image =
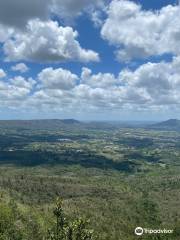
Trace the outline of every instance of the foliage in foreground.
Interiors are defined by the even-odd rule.
[[[0,202],[0,240],[42,240],[94,240],[93,231],[87,228],[89,221],[79,218],[75,220],[68,220],[65,216],[62,205],[62,199],[57,199],[56,206],[53,212],[55,219],[47,234],[43,232],[36,216],[31,215],[31,213],[22,213],[18,208],[14,201],[10,201],[7,205],[7,203]]]
[[[58,199],[56,204],[56,208],[54,210],[54,215],[56,218],[56,222],[54,228],[49,231],[49,233],[48,240],[93,240],[93,231],[86,228],[89,222],[85,220],[80,218],[74,221],[68,221],[65,217],[64,212],[62,206],[62,200],[60,199]]]

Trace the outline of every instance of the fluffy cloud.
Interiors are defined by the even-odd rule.
[[[1,81],[0,82],[0,103],[2,108],[5,107],[9,108],[13,108],[20,109],[23,104],[25,104],[25,102],[29,95],[31,91],[29,87],[25,86],[19,86],[13,83],[9,83]]]
[[[29,69],[26,64],[22,63],[18,63],[20,64],[16,64],[14,67],[13,65],[11,69],[14,71],[18,71],[22,73],[24,73],[28,71]]]
[[[0,78],[2,78],[6,77],[6,74],[3,69],[0,69]]]
[[[101,34],[104,39],[108,40],[110,44],[117,46],[117,56],[119,60],[124,60],[128,61],[134,58],[144,58],[150,56],[157,55],[161,55],[167,53],[171,53],[175,55],[180,54],[179,42],[180,40],[180,20],[179,16],[180,12],[180,5],[169,5],[165,7],[158,11],[146,11],[141,8],[141,6],[131,1],[125,0],[113,0],[110,5],[107,12],[108,16],[101,30]]]
[[[122,71],[119,76],[120,80],[123,84],[128,96],[128,92],[136,92],[141,91],[141,96],[144,96],[144,102],[148,102],[151,105],[157,105],[180,104],[180,96],[179,92],[180,88],[180,80],[179,76],[180,70],[179,71],[180,61],[180,57],[174,57],[173,61],[169,63],[165,62],[155,63],[150,63],[144,64],[134,71],[126,70]],[[137,103],[137,98],[134,98],[134,103]]]
[[[92,72],[91,70],[87,68],[83,68],[82,71],[81,77],[82,83],[91,86],[93,88],[106,88],[111,87],[117,84],[118,82],[114,75],[109,73],[104,73],[92,74]]]
[[[37,18],[43,20],[47,20],[51,15],[55,15],[64,20],[71,20],[75,17],[81,15],[82,11],[91,12],[98,8],[104,8],[104,3],[108,0],[90,0],[92,1],[86,0],[30,0],[32,1],[26,0],[0,0],[0,23],[5,24],[3,25],[19,28],[25,27],[28,21],[32,20]]]
[[[16,87],[13,85],[9,85],[0,82],[0,100],[1,104],[3,103],[2,107],[4,104],[8,102],[8,104],[7,106],[11,108],[14,104],[15,103],[10,101],[14,100],[12,101],[21,101],[27,97],[29,93],[29,90],[25,88],[20,88]],[[18,109],[20,106],[21,105],[18,105]],[[17,109],[17,104],[16,107]]]
[[[7,27],[2,24],[0,24],[0,43],[1,43],[5,42],[8,38],[12,36],[14,32],[14,29],[11,27]]]
[[[135,108],[140,110],[140,109],[157,111],[159,109],[171,109],[180,103],[180,80],[179,76],[180,70],[180,57],[174,57],[173,62],[148,63],[144,64],[135,70],[134,71],[127,69],[121,71],[117,77],[109,73],[104,73],[92,74],[91,70],[83,67],[81,75],[77,81],[78,75],[72,75],[74,74],[64,69],[44,69],[39,75],[39,80],[41,84],[35,92],[30,101],[33,106],[40,106],[45,108],[62,109],[72,111],[80,111],[84,113],[90,111],[113,111],[113,109],[121,109],[125,108],[131,110]]]
[[[79,84],[74,85],[74,87],[65,92],[61,87],[60,91],[57,89],[44,89],[44,91],[51,101],[63,98],[63,102],[66,102],[68,107],[76,109],[97,109],[101,110],[105,109],[110,111],[113,109],[120,109],[125,107],[125,106],[130,108],[133,106],[140,107],[146,109],[165,107],[177,106],[180,102],[180,80],[179,76],[180,70],[180,57],[174,57],[173,62],[148,63],[144,64],[135,70],[133,71],[127,69],[120,72],[119,76],[117,77],[109,73],[104,73],[92,74],[91,70],[83,67],[80,79]]]
[[[31,78],[26,79],[21,76],[17,76],[12,79],[10,79],[10,83],[14,86],[20,88],[29,89],[27,90],[32,90],[33,87],[36,83],[36,81]]]
[[[95,11],[96,7],[101,9],[104,5],[104,0],[92,1],[91,2],[82,0],[66,0],[68,1],[60,0],[33,0],[30,2],[27,0],[8,0],[6,1],[0,0],[0,43],[2,43],[3,49],[6,56],[6,60],[11,61],[19,61],[23,60],[41,62],[50,62],[75,61],[86,62],[95,61],[99,61],[98,53],[91,50],[87,50],[82,48],[76,39],[79,34],[70,27],[63,27],[59,26],[58,22],[51,20],[51,16],[55,16],[60,19],[72,19],[76,16],[80,15],[87,8],[90,12]]]
[[[0,108],[1,110],[5,108],[8,109],[14,109],[17,111],[22,111],[20,110],[24,107],[27,109],[29,109],[28,103],[27,102],[29,98],[36,83],[36,81],[31,78],[26,79],[20,76],[17,76],[8,80],[8,76],[7,75],[7,79],[3,81],[1,79],[0,84]]]
[[[101,111],[111,112],[116,109],[118,112],[122,109],[129,109],[131,112],[133,109],[157,111],[160,109],[167,109],[165,110],[176,108],[180,103],[180,80],[179,76],[180,72],[180,57],[174,57],[171,62],[149,63],[151,62],[142,65],[135,70],[125,69],[120,72],[118,76],[108,73],[101,73],[93,74],[91,70],[87,68],[83,68],[79,77],[68,70],[60,68],[55,69],[51,68],[45,68],[37,76],[36,81],[31,78],[26,79],[21,76],[14,77],[8,81],[0,81],[0,102],[4,107],[5,102],[8,107],[21,108],[29,109],[29,108],[54,111],[72,111],[84,113],[88,112]],[[5,79],[9,79],[7,75]]]
[[[38,78],[41,83],[42,88],[53,89],[58,89],[69,90],[73,88],[76,84],[78,77],[77,75],[73,74],[69,71],[61,68],[56,69],[50,68],[46,68],[41,72],[39,73]]]
[[[91,50],[87,50],[82,48],[76,39],[79,34],[70,27],[63,27],[59,26],[57,22],[51,21],[43,22],[37,19],[36,20],[30,21],[27,26],[27,30],[24,32],[16,32],[13,37],[5,42],[4,47],[4,51],[8,61],[28,60],[32,61],[43,62],[59,62],[71,60],[78,61],[86,62],[93,61],[98,61],[99,57],[97,53]]]
[[[70,20],[75,17],[79,15],[84,11],[87,11],[91,13],[97,9],[99,8],[100,9],[104,8],[106,0],[90,0],[92,1],[86,0],[65,0],[67,1],[61,0],[52,0],[53,2],[51,9],[52,12],[59,16],[59,17],[69,21]]]
[[[26,79],[21,76],[17,76],[13,78],[9,78],[8,74],[6,75],[2,69],[3,76],[1,77],[6,76],[6,77],[4,80],[3,77],[0,81],[0,104],[1,108],[0,109],[7,108],[13,109],[12,108],[21,110],[20,109],[25,105],[27,108],[26,102],[32,93],[32,90],[36,88],[33,87],[35,87],[36,81],[31,78]]]
[[[171,62],[147,63],[143,64],[135,70],[125,69],[120,72],[118,77],[111,73],[94,73],[90,68],[82,68],[81,74],[77,75],[66,69],[49,67],[44,69],[35,77],[25,78],[21,76],[10,77],[0,68],[0,105],[4,107],[29,110],[30,108],[45,111],[59,111],[80,112],[84,114],[90,111],[95,111],[99,112],[104,111],[110,113],[114,110],[120,113],[122,109],[132,110],[136,108],[138,112],[143,109],[148,110],[171,109],[179,107],[180,101],[180,56],[180,49],[178,45],[180,38],[180,22],[179,18],[180,6],[167,6],[158,11],[145,11],[137,4],[132,1],[122,0],[113,0],[110,4],[107,13],[107,18],[103,23],[101,31],[102,37],[110,42],[109,43],[117,47],[117,57],[121,60],[130,60],[134,58],[146,58],[150,56],[170,53],[175,56]],[[61,0],[32,0],[30,5],[26,0],[0,1],[0,40],[7,61],[32,61],[45,63],[49,62],[54,63],[68,61],[78,61],[83,62],[98,61],[99,57],[97,53],[91,50],[87,50],[82,48],[77,40],[78,34],[72,27],[62,27],[56,22],[50,19],[50,15],[54,14],[61,19],[70,20],[75,17],[80,15],[83,11],[89,11],[94,22],[98,25],[102,24],[100,9],[104,8],[104,1],[68,0],[67,1]],[[12,67],[12,71],[26,72],[28,69],[24,63],[18,63]],[[18,13],[22,10],[22,14]]]

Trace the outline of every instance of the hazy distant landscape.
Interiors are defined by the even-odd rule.
[[[127,127],[121,123],[114,124],[110,123],[87,123],[71,119],[67,120],[42,120],[20,121],[0,121],[0,214],[6,216],[6,210],[12,211],[12,200],[16,204],[17,218],[14,223],[14,231],[21,232],[22,237],[18,239],[42,240],[53,222],[52,210],[55,199],[60,196],[64,199],[64,207],[70,218],[77,215],[90,219],[90,226],[95,230],[99,240],[135,239],[134,230],[137,226],[156,228],[166,228],[174,230],[174,234],[169,238],[162,235],[158,239],[179,239],[180,219],[180,180],[179,176],[180,166],[180,150],[179,146],[180,134],[178,120],[169,120],[161,123],[142,125]],[[157,239],[145,235],[142,239]],[[177,122],[177,131],[173,130]]]

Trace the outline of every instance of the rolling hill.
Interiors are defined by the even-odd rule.
[[[180,131],[180,120],[176,119],[169,119],[169,120],[157,123],[149,126],[149,128],[154,129],[162,130],[173,131]]]

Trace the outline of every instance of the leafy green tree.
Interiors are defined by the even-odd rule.
[[[67,220],[64,214],[64,213],[62,205],[62,200],[60,199],[58,199],[56,203],[56,206],[53,213],[56,219],[56,223],[53,229],[49,230],[48,236],[47,240],[94,240],[93,231],[88,229],[87,227],[89,223],[89,221],[79,218],[73,221]]]

